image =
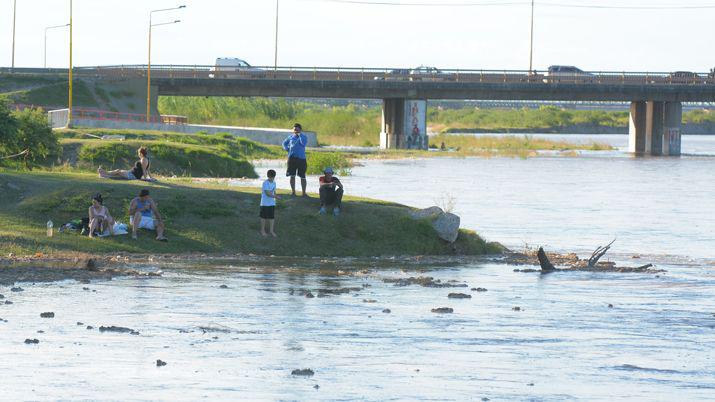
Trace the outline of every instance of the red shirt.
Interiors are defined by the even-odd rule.
[[[327,183],[338,183],[340,182],[338,178],[334,176],[332,177],[330,181],[329,182],[326,176],[320,176],[319,179],[319,181],[321,185]]]

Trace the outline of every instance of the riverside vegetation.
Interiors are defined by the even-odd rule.
[[[162,113],[185,115],[192,123],[226,125],[268,127],[290,127],[294,121],[300,121],[306,129],[318,132],[320,144],[362,146],[375,146],[379,144],[380,121],[380,107],[376,106],[350,104],[346,106],[325,105],[313,102],[263,98],[195,97],[159,97],[159,109]],[[578,110],[563,109],[552,106],[544,106],[538,109],[490,109],[429,107],[427,111],[428,130],[432,132],[445,133],[473,130],[499,132],[526,130],[550,132],[576,126],[615,128],[628,128],[628,111]],[[683,124],[715,124],[715,114],[707,110],[691,110],[683,113]],[[437,148],[441,143],[431,139],[430,145]]]

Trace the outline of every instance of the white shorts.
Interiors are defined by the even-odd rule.
[[[155,220],[151,217],[142,216],[138,226],[137,227],[141,229],[154,230],[156,229]],[[133,217],[130,217],[130,225],[134,225],[133,221]]]

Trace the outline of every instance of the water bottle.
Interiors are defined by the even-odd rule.
[[[48,220],[47,225],[47,235],[48,237],[52,237],[53,235],[53,222],[50,220]]]

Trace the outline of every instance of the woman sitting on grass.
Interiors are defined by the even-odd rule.
[[[134,168],[130,170],[117,169],[115,170],[107,171],[100,167],[98,168],[99,177],[107,179],[128,180],[135,180],[156,181],[151,177],[150,170],[150,162],[147,156],[147,148],[143,147],[140,147],[137,152],[140,160],[136,162]]]
[[[110,235],[114,235],[114,231],[113,227],[115,223],[106,206],[103,206],[103,199],[101,194],[96,194],[92,200],[92,204],[89,208],[88,214],[89,218],[89,237],[93,239],[95,231],[97,231],[101,234],[108,230]]]

